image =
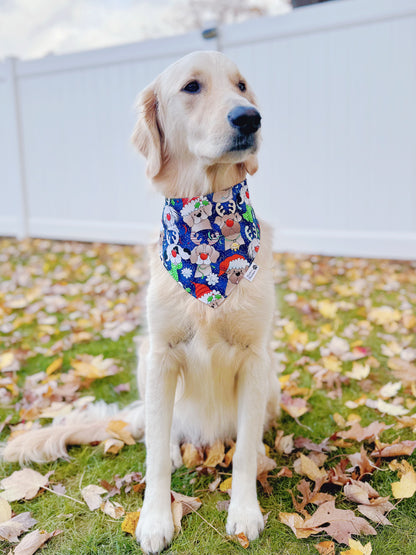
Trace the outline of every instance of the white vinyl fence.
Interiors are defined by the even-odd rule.
[[[218,39],[206,40],[198,33],[88,52],[24,61],[8,59],[0,66],[0,235],[30,236],[118,242],[146,242],[158,227],[162,201],[147,185],[144,175],[144,164],[128,142],[134,123],[134,102],[138,92],[168,64],[192,50],[219,48],[236,61],[256,91],[263,116],[263,139],[259,173],[250,180],[257,213],[275,226],[275,249],[329,254],[407,258],[416,258],[416,0],[339,0],[296,10],[284,16],[251,20],[243,24],[221,27]]]

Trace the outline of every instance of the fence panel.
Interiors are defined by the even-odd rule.
[[[412,153],[416,152],[416,93],[416,5],[410,1],[397,4],[382,0],[378,2],[336,2],[299,10],[299,18],[296,13],[275,20],[274,28],[269,30],[260,25],[241,25],[222,41],[224,51],[236,60],[255,84],[263,114],[264,145],[261,154],[261,169],[255,181],[263,211],[276,227],[276,247],[280,250],[400,257],[416,257],[416,158]],[[270,194],[264,195],[264,186]]]
[[[135,97],[161,70],[187,52],[207,46],[199,35],[193,35],[138,44],[119,48],[19,63],[18,68],[22,116],[24,124],[24,151],[28,185],[29,225],[30,235],[92,240],[146,242],[153,227],[157,228],[160,200],[150,191],[144,176],[144,162],[129,143],[135,120]]]

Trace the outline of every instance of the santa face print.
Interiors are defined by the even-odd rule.
[[[162,218],[161,247],[161,259],[166,269],[183,288],[197,299],[211,307],[218,308],[241,281],[252,263],[260,247],[260,228],[253,209],[250,203],[247,185],[245,181],[227,190],[199,197],[180,199],[166,199]],[[172,242],[172,225],[179,235]]]

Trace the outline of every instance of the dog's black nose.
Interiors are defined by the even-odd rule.
[[[228,114],[228,119],[232,127],[236,128],[244,135],[248,135],[256,132],[260,128],[261,124],[261,116],[259,112],[253,107],[237,106],[231,110]]]

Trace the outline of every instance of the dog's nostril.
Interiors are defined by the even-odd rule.
[[[242,134],[247,135],[251,134],[255,132],[260,128],[261,124],[261,116],[259,112],[253,107],[237,106],[230,111],[228,115],[228,119],[232,127],[237,128]]]

